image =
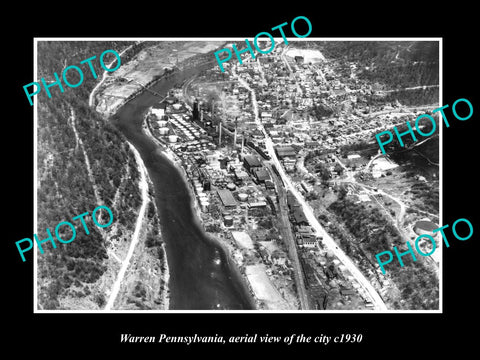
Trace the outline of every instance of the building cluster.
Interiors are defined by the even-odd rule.
[[[255,61],[247,57],[242,65],[228,64],[227,71],[246,81],[256,94],[259,115],[264,126],[275,144],[294,145],[298,148],[315,148],[320,147],[333,150],[340,146],[355,143],[356,137],[367,138],[373,143],[373,134],[404,121],[415,114],[408,114],[397,103],[375,105],[369,100],[373,96],[377,96],[380,90],[379,85],[358,79],[355,74],[355,64],[337,69],[335,64],[328,60],[308,61],[302,56],[285,56],[283,47],[279,47],[269,54],[260,56]],[[244,110],[251,105],[247,89],[230,84],[222,88],[225,94],[236,98],[243,107],[240,115],[234,119],[241,122],[242,130],[255,140],[261,141],[261,136],[256,129],[250,112]],[[230,121],[226,120],[228,126]]]
[[[362,131],[361,124],[351,124],[341,117],[344,102],[356,103],[356,98],[326,63],[307,63],[302,56],[291,58],[284,56],[280,48],[270,54],[260,57],[259,61],[246,60],[242,65],[225,64],[227,72],[217,82],[221,84],[222,101],[209,99],[197,90],[197,97],[191,107],[180,100],[180,91],[172,94],[161,103],[153,107],[147,117],[147,123],[153,135],[178,156],[192,186],[205,228],[229,242],[232,256],[243,273],[246,267],[261,263],[266,264],[269,276],[279,276],[293,285],[291,274],[292,268],[284,251],[274,251],[266,242],[282,243],[272,222],[278,210],[278,200],[273,177],[279,175],[274,165],[264,165],[270,159],[265,148],[264,134],[255,121],[257,116],[274,144],[275,153],[286,172],[294,172],[299,154],[316,149],[335,150],[347,141],[349,131]],[[308,290],[316,308],[325,309],[331,300],[354,297],[359,289],[352,290],[353,280],[342,275],[341,266],[333,255],[325,255],[319,238],[315,235],[294,196],[289,193],[287,199],[289,217]],[[196,86],[219,79],[219,75],[209,78],[215,71],[210,70],[198,78]],[[305,182],[300,184],[303,194],[312,191],[311,186]],[[329,172],[335,173],[334,160],[330,154]],[[247,83],[250,90],[233,80],[237,77]],[[319,264],[319,258],[324,258],[324,264]],[[254,100],[250,91],[256,92]],[[358,119],[368,119],[360,115]]]
[[[272,224],[275,219],[277,198],[271,172],[263,163],[262,158],[255,150],[244,143],[243,138],[241,145],[234,146],[234,136],[227,128],[223,129],[218,126],[212,126],[212,118],[203,115],[196,102],[192,108],[172,96],[168,101],[155,105],[147,115],[147,125],[154,137],[175,153],[185,171],[194,195],[205,229],[225,241],[241,271],[245,275],[249,266],[253,267],[263,263],[266,267],[266,272],[276,287],[294,293],[294,284],[291,275],[292,267],[282,246],[278,232]]]
[[[169,97],[166,101],[153,106],[148,117],[148,123],[151,128],[152,134],[168,145],[175,152],[183,153],[185,152],[192,153],[204,150],[211,150],[216,148],[212,141],[212,137],[208,135],[206,130],[195,124],[190,121],[190,117],[187,113],[188,109],[186,105],[181,103],[174,97]]]
[[[263,57],[258,61],[247,61],[241,66],[232,66],[232,75],[241,78],[255,93],[256,105],[245,92],[232,86],[225,86],[224,90],[229,96],[236,97],[241,104],[241,115],[235,118],[235,128],[246,134],[255,146],[264,149],[263,134],[260,130],[252,126],[252,112],[257,111],[262,124],[275,146],[275,152],[286,172],[294,172],[299,155],[315,149],[330,150],[330,161],[325,164],[331,176],[338,174],[339,169],[333,154],[343,145],[355,140],[347,135],[374,128],[381,125],[370,121],[368,114],[372,109],[364,107],[361,103],[357,103],[357,95],[362,93],[361,85],[356,86],[353,91],[342,83],[341,79],[324,63],[311,64],[305,62],[302,56],[297,56],[292,60],[275,51],[272,55]],[[346,300],[349,304],[352,300],[359,306],[371,307],[371,303],[365,302],[368,297],[359,289],[359,285],[332,254],[326,256],[319,240],[313,233],[301,208],[292,194],[287,194],[289,214],[307,288],[314,306],[319,309],[325,309],[330,301]],[[356,163],[358,155],[350,155],[348,170],[352,166],[364,166]],[[311,185],[301,181],[300,186],[303,193],[308,193],[312,191]],[[319,264],[319,258],[323,258],[323,264]],[[327,101],[332,111],[328,112]],[[349,121],[345,120],[348,113]]]

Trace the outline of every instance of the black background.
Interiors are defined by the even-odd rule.
[[[478,95],[473,89],[479,79],[476,66],[478,42],[474,35],[475,23],[473,6],[456,2],[443,9],[440,4],[435,7],[420,7],[415,3],[384,2],[379,8],[372,3],[340,4],[333,6],[286,3],[259,8],[259,4],[233,3],[197,3],[194,7],[185,3],[149,5],[133,2],[129,5],[111,4],[100,8],[84,4],[67,11],[65,7],[44,10],[30,8],[16,12],[21,16],[14,25],[3,23],[4,44],[2,61],[5,84],[2,91],[4,108],[8,109],[3,118],[3,230],[3,307],[2,324],[8,335],[4,345],[20,352],[32,350],[54,358],[74,355],[93,356],[101,352],[166,356],[167,352],[187,352],[194,356],[205,350],[211,350],[210,356],[216,357],[225,353],[238,354],[243,351],[256,359],[259,350],[290,355],[309,352],[309,356],[337,355],[345,353],[386,357],[440,354],[450,349],[462,354],[475,345],[475,317],[478,308],[475,267],[480,229],[475,204],[479,200],[477,186],[476,131],[480,111]],[[28,105],[22,86],[33,81],[33,37],[228,37],[250,37],[301,15],[309,17],[313,30],[309,37],[443,37],[443,104],[451,104],[459,98],[468,98],[474,106],[474,115],[463,123],[450,117],[450,128],[443,128],[443,224],[451,224],[458,218],[468,218],[474,225],[474,236],[467,241],[452,240],[450,248],[444,250],[444,314],[131,314],[33,314],[33,261],[22,263],[14,242],[33,235],[33,108]],[[179,335],[241,335],[258,333],[280,336],[303,333],[308,336],[362,333],[363,341],[359,344],[300,344],[288,346],[281,344],[252,344],[232,345],[120,344],[120,333],[130,333],[138,336]]]

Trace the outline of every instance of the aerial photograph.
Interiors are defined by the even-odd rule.
[[[46,240],[35,254],[35,312],[73,311],[110,312],[189,310],[203,312],[241,311],[272,312],[358,312],[439,311],[441,307],[442,238],[434,229],[440,228],[440,113],[432,111],[441,105],[441,45],[439,39],[290,39],[286,45],[280,37],[271,48],[269,38],[258,41],[263,49],[274,48],[270,52],[248,51],[244,38],[76,39],[36,38],[36,80],[44,86],[35,96],[36,152],[35,159],[36,235],[47,240],[49,228],[57,246]],[[419,141],[408,135],[380,149],[376,134],[386,131],[406,132],[410,124]],[[405,254],[419,236],[426,234],[435,239],[437,251],[431,251],[432,243],[423,237],[417,244],[428,256]],[[376,255],[387,250],[395,255],[383,272]],[[416,118],[429,113],[438,126],[426,121],[415,127]],[[109,208],[114,216],[108,227],[106,211],[91,212],[98,207]],[[55,227],[64,220],[76,228],[64,227]],[[404,254],[400,261],[392,249]],[[233,45],[244,51],[238,56]],[[59,237],[74,241],[58,242]]]

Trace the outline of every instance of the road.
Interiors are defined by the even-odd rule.
[[[396,216],[396,225],[398,230],[402,236],[405,236],[402,229],[403,223],[403,219],[405,214],[406,206],[400,199],[393,196],[379,189],[375,191],[374,187],[357,182],[355,178],[355,171],[348,171],[346,167],[336,155],[334,158],[344,169],[347,176],[346,178],[341,180],[337,180],[337,182],[350,183],[363,188],[368,191],[371,196],[375,196],[376,194],[380,194],[384,196],[389,198],[399,204],[400,208],[400,212]],[[384,155],[380,154],[377,154],[370,160],[366,167],[364,171],[366,171],[373,161],[377,158]],[[385,210],[389,216],[389,212],[385,209]],[[384,206],[379,203],[382,207]]]
[[[286,191],[281,180],[272,169],[270,162],[264,162],[269,169],[277,190],[279,213],[281,223],[281,227],[279,229],[283,239],[288,248],[289,256],[293,263],[295,283],[296,283],[301,307],[302,310],[308,310],[310,307],[302,269],[299,258],[295,241],[290,225],[289,212],[286,197]]]
[[[93,107],[94,103],[94,98],[95,94],[98,89],[103,83],[106,79],[108,75],[111,72],[104,71],[101,81],[97,83],[97,84],[91,92],[89,96],[89,106],[92,107]],[[134,45],[130,45],[121,52],[118,54],[121,56]],[[110,62],[107,67],[110,68],[116,60],[116,58]]]
[[[297,291],[299,296],[300,304],[302,310],[309,310],[310,308],[307,291],[305,285],[304,277],[297,250],[296,243],[291,230],[288,214],[289,213],[286,198],[286,190],[281,180],[271,168],[271,163],[265,161],[265,163],[269,169],[276,187],[279,203],[279,214],[282,225],[280,229],[279,229],[287,246],[290,258],[293,263],[295,283],[297,287]],[[254,109],[255,118],[260,122],[258,116],[258,105],[256,101],[256,97],[253,91],[243,79],[238,78],[240,83],[250,91],[252,95],[252,102]],[[265,129],[260,125],[264,134],[265,134]],[[279,163],[274,165],[279,169]]]
[[[367,165],[366,166],[364,171],[368,171],[369,167],[370,167],[374,160],[383,155],[380,150],[379,148],[378,153],[378,154],[371,158]]]
[[[104,204],[101,198],[100,193],[95,181],[95,177],[93,174],[89,159],[86,152],[82,139],[80,138],[76,129],[76,118],[75,113],[73,107],[70,106],[70,115],[69,120],[71,124],[72,129],[73,129],[76,141],[76,147],[79,146],[83,154],[87,172],[89,180],[90,180],[96,201],[98,206]]]
[[[271,158],[272,163],[276,166],[279,173],[285,185],[286,189],[291,191],[301,206],[310,225],[313,228],[317,235],[323,238],[322,242],[343,264],[365,291],[365,295],[369,297],[372,303],[377,310],[387,310],[385,303],[373,286],[364,276],[347,255],[342,251],[331,237],[323,228],[315,216],[313,210],[296,188],[286,174],[281,164],[276,155],[273,143],[260,120],[258,114],[258,105],[255,92],[248,84],[245,80],[237,76],[233,70],[233,75],[237,77],[241,85],[250,91],[255,120],[259,129],[261,130],[265,138],[265,146]]]
[[[406,88],[398,89],[384,90],[380,92],[387,93],[398,92],[402,91],[411,90],[418,90],[422,89],[425,90],[428,88],[437,88],[440,86],[438,85],[425,85],[421,86],[409,87]]]
[[[193,101],[188,94],[188,88],[192,82],[196,79],[196,76],[193,76],[183,84],[182,89],[184,100],[186,102],[191,106],[193,106]]]
[[[138,242],[141,228],[146,211],[146,207],[150,201],[148,197],[148,185],[146,175],[147,171],[137,150],[128,142],[131,149],[135,156],[140,174],[139,186],[142,194],[142,202],[137,219],[135,228],[127,255],[123,261],[121,268],[117,275],[116,281],[112,287],[105,309],[106,310],[110,310],[114,304],[115,300],[116,299],[126,271],[130,263],[131,258]]]
[[[310,225],[318,235],[323,238],[322,242],[343,264],[365,291],[371,300],[377,310],[388,310],[383,300],[368,280],[364,276],[347,255],[342,251],[331,237],[323,228],[315,216],[313,210],[296,188],[284,171],[275,153],[272,140],[268,137],[265,141],[268,152],[273,162],[277,168],[284,182],[287,189],[291,191],[301,206]]]
[[[288,49],[288,47],[285,47],[283,51],[282,50],[281,58],[286,66],[289,70],[290,74],[293,74],[293,71],[291,67],[286,58],[286,56],[285,54]]]

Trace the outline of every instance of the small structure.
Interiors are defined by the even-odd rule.
[[[268,179],[269,180],[265,180],[265,185],[266,189],[274,189],[275,187],[274,182],[272,180]]]
[[[225,216],[224,219],[224,225],[227,227],[229,227],[233,226],[233,217],[231,216]]]
[[[267,203],[264,201],[259,201],[255,202],[250,202],[248,205],[249,208],[263,208],[267,206]]]
[[[358,159],[362,157],[358,154],[350,154],[346,156],[348,157],[347,158],[350,160]]]
[[[341,289],[340,292],[343,296],[350,296],[355,295],[355,291],[351,289]]]
[[[311,248],[316,247],[317,243],[317,238],[313,235],[307,235],[309,236],[305,236],[302,238],[303,242],[303,246]]]
[[[240,193],[238,194],[238,198],[241,202],[245,202],[248,198],[248,194],[244,193]]]
[[[314,148],[320,146],[320,144],[316,141],[305,141],[304,146],[307,148]]]
[[[229,161],[230,161],[230,158],[229,157],[225,157],[220,159],[219,158],[220,168],[222,169],[226,169]]]
[[[248,179],[249,177],[248,173],[244,171],[240,170],[236,170],[234,171],[235,179],[238,181],[244,181]]]
[[[236,189],[236,185],[233,183],[228,183],[226,186],[228,190],[233,191]]]
[[[287,204],[289,208],[289,209],[293,211],[296,208],[300,206],[296,198],[290,190],[288,190],[287,193]]]

